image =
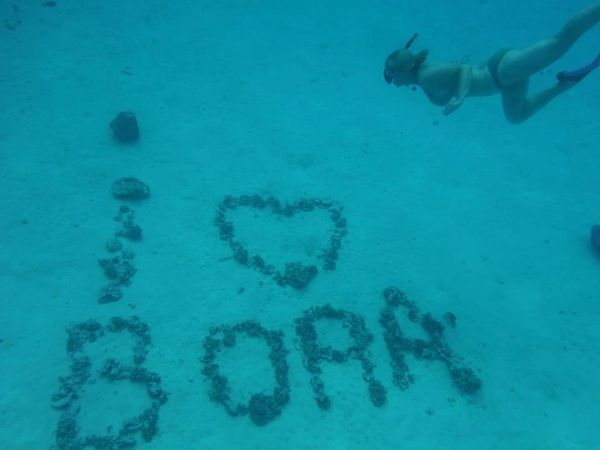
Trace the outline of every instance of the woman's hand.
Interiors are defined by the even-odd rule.
[[[453,112],[455,111],[462,105],[463,101],[455,98],[456,99],[452,99],[443,109],[442,112],[444,115],[448,115]]]

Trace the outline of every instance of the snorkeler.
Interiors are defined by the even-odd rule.
[[[442,113],[447,115],[459,108],[467,97],[501,94],[504,113],[508,121],[513,124],[522,123],[560,94],[572,87],[600,65],[600,52],[590,64],[577,70],[560,72],[556,75],[557,83],[551,87],[532,95],[528,95],[529,77],[547,67],[563,56],[578,39],[600,21],[600,2],[581,11],[569,20],[558,34],[524,49],[509,48],[500,50],[491,57],[486,64],[477,66],[465,64],[441,63],[432,63],[427,61],[428,49],[415,53],[408,50],[418,35],[413,35],[403,48],[397,50],[390,54],[385,61],[384,76],[386,82],[398,86],[416,85],[421,87],[431,102],[439,106],[444,106]]]

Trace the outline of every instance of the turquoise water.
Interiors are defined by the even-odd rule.
[[[0,279],[0,449],[341,449],[345,450],[600,449],[596,429],[600,411],[599,369],[600,259],[590,240],[590,228],[599,223],[598,70],[522,124],[513,126],[505,119],[500,95],[467,98],[458,110],[447,116],[417,88],[387,85],[382,77],[385,58],[417,32],[411,51],[429,50],[428,61],[477,66],[503,47],[523,49],[558,32],[567,20],[589,4],[584,1],[563,2],[465,1],[448,2],[334,1],[106,2],[1,2],[0,132],[1,226]],[[530,76],[530,93],[555,85],[556,72],[581,68],[598,54],[598,25],[582,36],[562,58]],[[131,112],[138,124],[140,138],[121,143],[110,124],[122,112]]]

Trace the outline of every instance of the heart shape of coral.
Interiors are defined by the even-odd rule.
[[[273,278],[281,286],[289,285],[296,289],[304,289],[315,277],[319,271],[316,265],[297,262],[286,262],[283,270],[278,270],[257,253],[251,255],[249,251],[240,240],[236,238],[234,224],[227,216],[228,212],[241,208],[248,208],[257,211],[268,211],[279,219],[292,218],[297,215],[318,211],[323,211],[327,212],[334,228],[327,245],[319,250],[317,257],[322,260],[322,270],[334,270],[342,239],[347,234],[346,221],[342,215],[342,207],[337,203],[332,201],[313,198],[309,199],[301,199],[293,203],[283,205],[280,201],[271,196],[264,198],[259,195],[242,195],[238,197],[226,196],[217,208],[217,212],[214,222],[219,229],[220,238],[228,242],[233,254],[233,258],[241,264],[254,269]]]

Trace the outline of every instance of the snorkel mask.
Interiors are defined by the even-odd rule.
[[[397,67],[400,66],[406,66],[409,70],[414,61],[414,57],[409,51],[410,47],[418,36],[418,33],[414,33],[410,39],[406,43],[402,49],[397,50],[390,54],[386,60],[384,71],[383,75],[385,80],[389,84],[391,84],[394,78],[394,74],[392,70],[388,67],[393,60],[393,65]]]

